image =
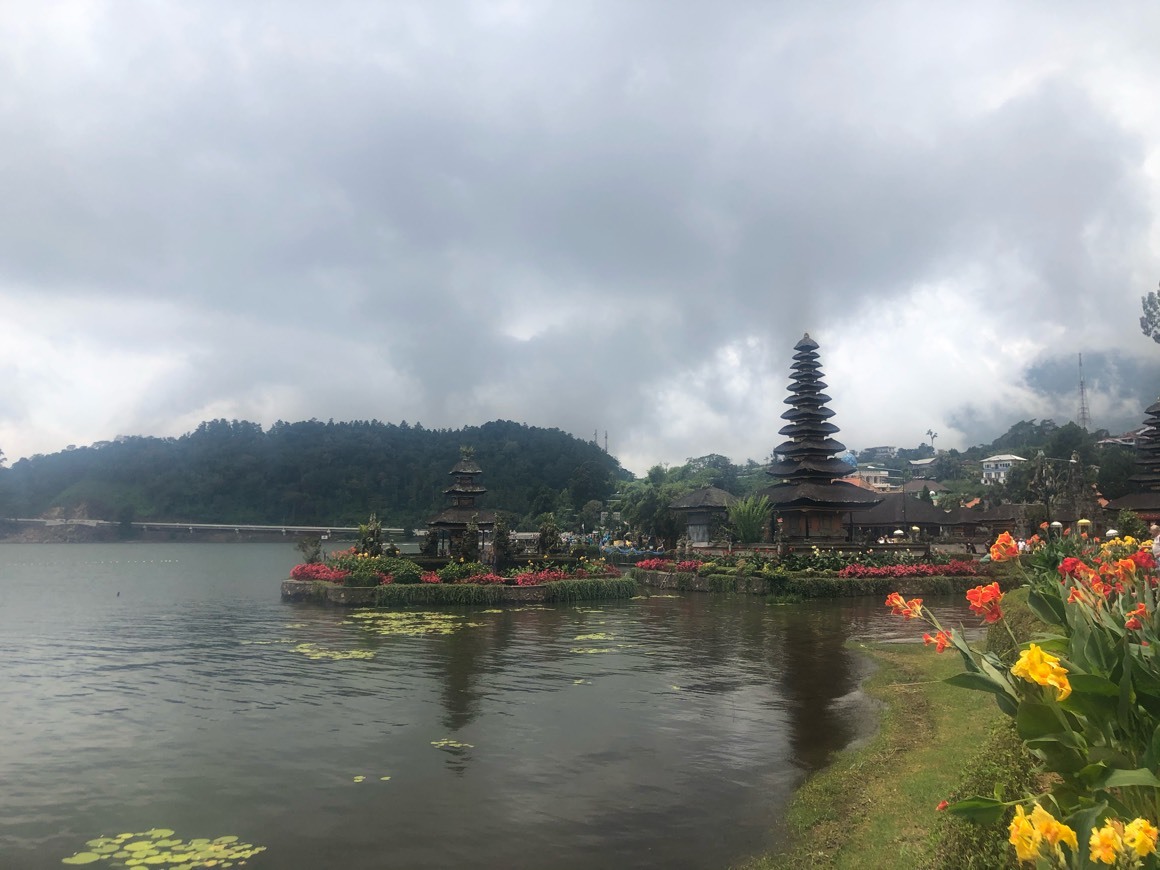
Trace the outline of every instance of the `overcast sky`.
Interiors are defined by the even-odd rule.
[[[1140,298],[1160,277],[1160,4],[1103,2],[602,2],[53,2],[0,5],[0,446],[9,460],[126,435],[181,435],[207,419],[369,419],[456,428],[503,418],[599,438],[633,472],[711,452],[763,461],[777,442],[794,344],[807,330],[818,342],[841,441],[856,449],[885,444],[915,447],[935,430],[939,449],[990,441],[1019,419],[1078,417],[1078,357],[1083,352],[1093,426],[1118,431],[1137,424],[1160,389],[1160,347],[1139,333]]]

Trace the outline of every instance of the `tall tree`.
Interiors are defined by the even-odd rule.
[[[1155,342],[1160,343],[1160,296],[1155,290],[1141,297],[1142,309],[1143,313],[1139,321],[1141,329],[1144,335],[1150,337]]]

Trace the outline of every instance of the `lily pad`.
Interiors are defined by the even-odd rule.
[[[67,865],[90,864],[98,862],[111,862],[110,867],[164,867],[168,870],[194,870],[205,867],[233,867],[243,864],[250,858],[264,851],[266,847],[240,842],[238,835],[227,835],[214,839],[198,838],[187,841],[171,836],[175,833],[171,829],[157,828],[145,832],[121,834],[113,838],[103,837],[88,841],[92,851],[79,852],[61,861]]]

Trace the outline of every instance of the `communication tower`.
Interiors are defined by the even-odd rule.
[[[1083,374],[1082,357],[1082,352],[1079,355],[1079,411],[1077,423],[1083,430],[1088,430],[1091,425],[1091,421],[1086,394],[1086,388]]]

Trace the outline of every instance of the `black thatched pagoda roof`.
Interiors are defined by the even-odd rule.
[[[450,528],[454,529],[465,528],[473,519],[479,528],[486,529],[494,526],[496,518],[496,511],[484,510],[473,507],[449,507],[428,521],[428,526],[440,528]]]
[[[795,346],[791,370],[791,382],[785,403],[791,406],[780,417],[790,422],[778,432],[789,439],[773,449],[777,457],[766,472],[780,481],[761,490],[760,494],[768,496],[775,510],[800,509],[804,508],[837,511],[867,508],[882,501],[878,494],[840,480],[851,472],[850,466],[836,456],[847,448],[831,436],[840,430],[827,420],[835,413],[825,405],[832,399],[822,391],[826,386],[820,369],[818,345],[807,333]]]
[[[806,508],[818,510],[841,511],[863,509],[874,505],[881,501],[881,495],[858,486],[841,480],[830,480],[825,482],[787,483],[776,484],[757,490],[756,495],[764,495],[768,497],[775,510],[781,511]]]
[[[1108,509],[1115,511],[1128,509],[1136,512],[1146,519],[1160,520],[1160,399],[1145,410],[1145,428],[1136,446],[1136,460],[1137,472],[1130,477],[1129,481],[1135,491],[1109,502]]]
[[[737,497],[728,492],[716,487],[707,486],[686,494],[672,501],[668,507],[675,510],[726,509],[737,501]]]

